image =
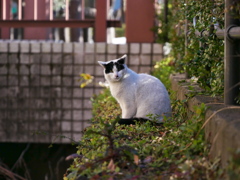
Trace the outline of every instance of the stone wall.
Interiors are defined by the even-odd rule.
[[[88,43],[59,43],[35,41],[0,41],[0,142],[36,142],[49,143],[53,141],[57,143],[70,143],[69,139],[79,140],[81,136],[81,131],[88,126],[89,119],[92,117],[91,112],[91,104],[90,99],[94,94],[98,94],[102,89],[98,84],[99,81],[104,81],[102,68],[97,63],[97,61],[104,61],[117,58],[124,54],[128,55],[128,66],[137,72],[149,73],[155,61],[161,60],[163,56],[163,50],[162,45],[158,44],[142,43],[141,44],[135,43],[120,45],[101,43],[90,44]],[[95,77],[93,83],[82,89],[79,86],[79,73],[89,73]],[[60,134],[69,138],[57,138]]]
[[[189,111],[195,112],[194,107],[199,107],[203,103],[208,107],[206,111],[204,126],[205,134],[205,139],[211,144],[210,149],[209,156],[213,161],[220,157],[222,167],[226,168],[229,162],[234,155],[234,154],[238,152],[240,148],[240,110],[239,106],[225,106],[222,97],[212,97],[199,94],[204,90],[199,87],[198,83],[193,83],[190,79],[186,79],[184,74],[175,74],[170,77],[172,85],[172,90],[176,92],[177,99],[183,100],[187,98],[186,94],[193,92],[197,94],[189,99],[188,99],[187,103],[187,107]],[[188,87],[191,86],[191,89]]]

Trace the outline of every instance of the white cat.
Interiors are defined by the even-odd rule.
[[[104,69],[104,74],[105,78],[109,84],[111,93],[114,98],[118,101],[122,110],[122,120],[120,124],[132,124],[131,119],[139,119],[137,118],[149,119],[147,115],[157,115],[157,119],[159,123],[163,121],[163,116],[167,116],[167,117],[171,115],[171,110],[170,99],[167,91],[165,87],[162,82],[158,79],[154,77],[147,74],[138,74],[127,67],[126,62],[127,56],[125,55],[120,58],[106,62],[97,61]]]

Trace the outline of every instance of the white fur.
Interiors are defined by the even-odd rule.
[[[161,122],[163,119],[163,115],[169,116],[171,113],[171,109],[169,96],[167,91],[165,87],[160,80],[154,77],[147,74],[138,74],[130,69],[124,64],[125,68],[118,72],[114,69],[112,73],[104,74],[105,78],[109,84],[111,93],[113,97],[117,100],[121,107],[122,111],[122,118],[131,118],[135,117],[142,118],[149,118],[146,116],[150,114],[154,115],[158,115],[158,122]],[[109,62],[99,62],[100,65],[104,67],[103,65]],[[111,61],[116,62],[121,58]],[[125,55],[123,56],[126,60],[126,55]]]

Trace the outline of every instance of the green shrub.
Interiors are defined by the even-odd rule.
[[[148,122],[143,124],[139,123],[135,125],[126,126],[117,124],[118,118],[120,114],[120,108],[116,101],[112,98],[108,89],[105,89],[101,94],[93,98],[93,111],[94,117],[92,120],[92,125],[86,129],[82,138],[79,144],[77,152],[82,158],[76,158],[71,166],[68,170],[69,173],[63,178],[66,180],[72,180],[81,177],[85,177],[89,179],[144,179],[175,178],[197,178],[206,179],[207,174],[210,173],[212,178],[218,176],[217,171],[218,166],[211,167],[211,163],[207,159],[208,150],[204,138],[204,134],[200,129],[206,108],[203,104],[196,108],[197,115],[193,115],[186,110],[185,106],[186,100],[182,101],[172,100],[173,116],[173,120],[167,121],[163,125],[157,126],[153,126]]]
[[[188,1],[187,3],[183,0],[170,0],[169,2],[171,5],[169,16],[169,23],[167,31],[169,41],[172,46],[172,50],[170,56],[172,56],[174,61],[175,61],[176,71],[180,72],[184,72],[188,73],[189,77],[193,77],[197,78],[200,86],[204,88],[206,92],[210,93],[214,96],[223,94],[224,67],[223,63],[224,53],[224,44],[223,40],[218,39],[215,35],[216,30],[213,29],[213,25],[217,25],[221,28],[223,28],[224,16],[224,0],[218,0],[210,1],[206,0]],[[195,34],[196,31],[202,32],[204,30],[210,32],[209,38],[200,37]],[[188,20],[188,24],[189,30],[187,34],[188,40],[188,44],[189,45],[185,46],[185,30],[186,20]],[[193,20],[194,18],[198,20],[196,22],[194,25]]]

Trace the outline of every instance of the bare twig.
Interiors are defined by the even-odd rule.
[[[18,159],[15,163],[11,169],[13,171],[18,164],[20,163],[23,158],[24,155],[29,148],[30,146],[29,142],[26,147],[22,152]]]
[[[24,180],[28,180],[22,177],[17,174],[16,174],[5,168],[1,166],[0,167],[0,173],[8,177],[12,180],[18,180],[16,179]]]

